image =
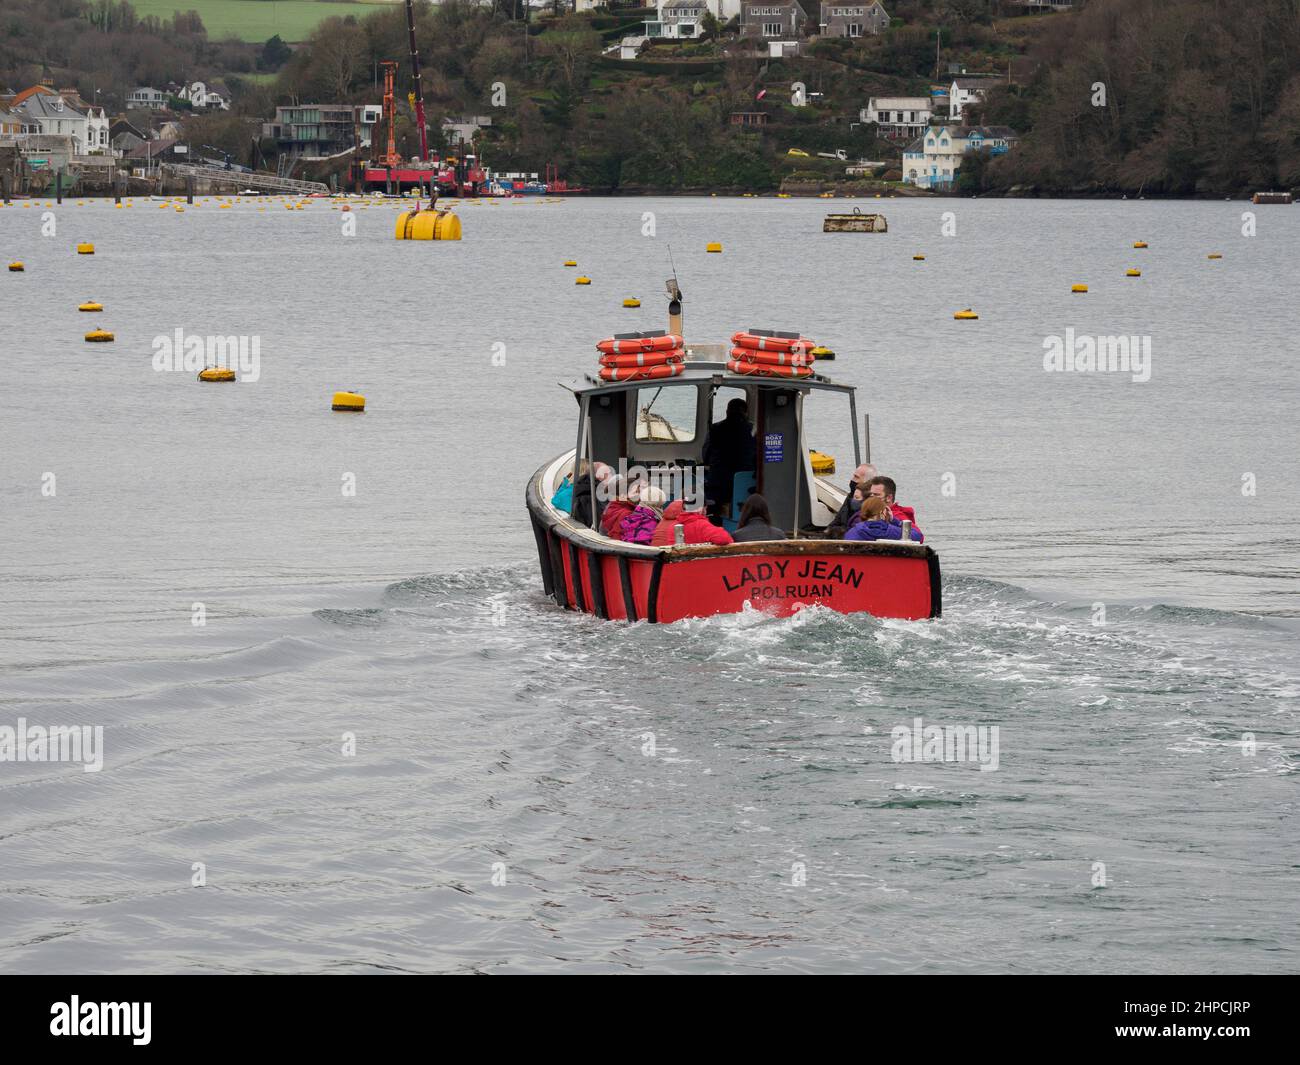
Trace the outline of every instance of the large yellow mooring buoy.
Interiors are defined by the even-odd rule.
[[[1207,259],[1214,260],[1218,260],[1223,258],[1222,253],[1210,253],[1207,255]]]
[[[717,242],[711,242],[706,245],[706,253],[722,253],[723,247],[721,243]]]
[[[93,243],[85,242],[77,244],[76,249],[77,253],[81,255],[92,255],[96,252]]]
[[[25,268],[24,264],[20,261],[14,261],[9,264],[8,269],[11,272],[23,272]]]
[[[954,320],[978,320],[979,315],[970,308],[967,308],[954,313]]]
[[[1140,277],[1141,273],[1139,269],[1133,268],[1129,268],[1126,272],[1126,277]]]
[[[833,360],[836,358],[834,350],[820,345],[813,348],[810,353],[815,359],[824,360]]]
[[[1133,244],[1133,248],[1138,249],[1144,249],[1148,248],[1148,243],[1144,241],[1135,241]]]
[[[591,284],[591,278],[584,276],[580,276],[575,279],[575,285],[585,286]]]
[[[84,339],[88,342],[111,342],[115,340],[114,334],[108,331],[101,329],[96,329],[86,333]]]
[[[834,474],[836,469],[835,460],[833,456],[810,449],[809,456],[812,470],[815,475],[825,475]]]
[[[1088,288],[1087,284],[1077,283],[1071,285],[1071,293],[1088,293]]]
[[[639,298],[627,298],[623,300],[622,305],[625,308],[638,308],[641,306],[641,302]]]
[[[454,212],[424,209],[417,211],[405,211],[399,214],[395,226],[395,238],[399,240],[461,240],[462,232],[461,222]]]
[[[87,301],[78,306],[78,310],[81,312],[101,312],[103,308],[102,304],[92,301]]]
[[[351,392],[341,391],[333,394],[332,405],[332,411],[346,411],[363,412],[365,408],[365,396]]]
[[[236,375],[234,369],[223,367],[208,367],[200,371],[197,376],[199,381],[208,382],[227,382],[236,380]]]

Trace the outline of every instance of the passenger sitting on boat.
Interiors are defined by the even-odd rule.
[[[648,545],[663,514],[666,496],[663,490],[654,485],[646,485],[640,489],[636,507],[622,521],[620,526],[621,538],[624,542]]]
[[[754,493],[749,496],[742,509],[734,539],[736,543],[787,539],[784,531],[772,526],[769,506],[762,494]]]
[[[731,535],[725,530],[713,524],[703,512],[697,509],[688,509],[683,501],[677,500],[668,505],[650,540],[653,546],[670,546],[675,544],[675,525],[682,525],[685,544],[702,544],[725,545],[733,542]]]
[[[576,522],[590,527],[592,523],[593,489],[593,479],[597,486],[608,480],[614,473],[613,469],[605,463],[595,461],[590,471],[584,471],[573,486],[570,514]],[[600,501],[596,499],[597,513],[599,513]]]
[[[636,505],[636,486],[628,484],[626,478],[620,475],[616,475],[607,482],[605,492],[610,498],[603,511],[600,524],[601,530],[605,535],[614,539],[621,539],[621,521],[632,513]]]
[[[747,401],[743,398],[737,397],[730,400],[727,406],[725,419],[711,425],[702,453],[702,460],[706,467],[705,488],[706,501],[717,510],[730,505],[734,475],[739,472],[753,471],[756,467],[753,427],[747,416]]]
[[[843,539],[850,541],[902,540],[902,523],[889,519],[890,508],[883,498],[870,496],[862,503],[861,520],[848,530]],[[913,527],[911,531],[911,541],[923,542],[923,535]]]
[[[913,508],[899,504],[895,500],[897,488],[895,481],[887,476],[874,476],[868,483],[870,495],[883,498],[889,506],[892,519],[897,521],[908,520],[916,524],[915,514]]]
[[[837,525],[847,527],[859,512],[862,498],[865,494],[865,487],[877,474],[876,467],[869,463],[864,463],[855,469],[851,479],[846,497],[840,509],[832,520],[831,525]],[[862,488],[862,492],[855,500],[854,495]]]

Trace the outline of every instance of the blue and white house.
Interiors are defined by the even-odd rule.
[[[987,152],[993,155],[1006,153],[1018,138],[1018,134],[1008,127],[946,126],[933,126],[923,135],[907,146],[902,155],[903,182],[923,188],[938,190],[950,188],[957,180],[964,157],[969,152]]]

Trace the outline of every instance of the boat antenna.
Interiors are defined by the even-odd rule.
[[[672,277],[665,283],[669,299],[669,332],[678,335],[683,335],[682,294],[678,282],[670,244],[667,247]]]

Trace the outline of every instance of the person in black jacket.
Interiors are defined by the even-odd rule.
[[[782,530],[772,526],[769,507],[764,497],[757,493],[750,495],[744,504],[740,516],[737,530],[733,536],[734,542],[749,542],[787,539],[786,534]]]
[[[866,487],[872,479],[878,475],[874,464],[864,463],[855,469],[845,498],[841,507],[830,523],[833,526],[839,526],[847,528],[851,519],[858,511],[863,499],[854,500],[854,492],[859,488],[863,488],[863,495],[867,494]]]
[[[705,496],[711,510],[720,513],[730,506],[734,475],[739,472],[751,471],[756,468],[756,444],[753,433],[753,424],[748,420],[746,399],[737,397],[730,400],[727,406],[725,419],[711,425],[703,450],[703,461],[706,467],[705,484]]]
[[[572,503],[570,514],[574,521],[589,527],[593,524],[592,506],[593,502],[593,473],[598,496],[600,485],[613,475],[613,469],[605,463],[596,462],[590,474],[586,469],[582,469],[573,486]],[[597,518],[603,507],[603,500],[597,500]]]

